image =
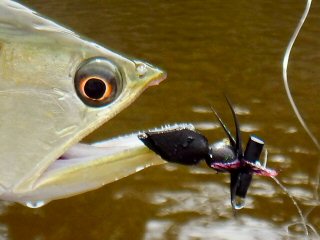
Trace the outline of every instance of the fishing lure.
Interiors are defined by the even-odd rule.
[[[176,127],[166,128],[144,132],[138,135],[138,138],[150,149],[167,161],[187,165],[193,165],[198,163],[202,160],[205,160],[208,166],[218,172],[226,172],[230,173],[230,184],[231,204],[234,209],[239,209],[243,207],[248,188],[250,187],[253,174],[271,177],[278,175],[276,170],[266,168],[266,162],[262,165],[259,160],[264,144],[263,140],[255,136],[251,136],[243,153],[242,146],[241,134],[238,120],[234,110],[228,98],[226,98],[230,109],[232,113],[234,121],[236,133],[236,138],[233,137],[230,131],[213,108],[212,109],[220,124],[228,137],[228,141],[224,141],[209,145],[207,138],[190,126],[182,127]]]
[[[220,144],[213,144],[210,149],[211,154],[210,158],[206,159],[208,166],[219,171],[230,173],[230,184],[231,204],[234,209],[239,209],[243,207],[246,195],[251,183],[253,174],[264,176],[272,177],[277,175],[277,171],[272,169],[266,168],[266,162],[262,165],[259,160],[262,151],[264,146],[264,141],[256,136],[250,136],[244,152],[242,149],[242,141],[239,122],[231,103],[227,97],[226,99],[233,116],[236,133],[236,138],[233,137],[230,131],[213,108],[212,109],[229,140],[229,144],[222,145]]]

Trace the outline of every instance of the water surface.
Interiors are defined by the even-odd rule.
[[[214,115],[208,110],[211,103],[231,127],[232,118],[222,93],[227,93],[237,107],[245,141],[250,134],[257,134],[266,141],[269,152],[269,166],[281,170],[279,179],[297,201],[309,225],[316,231],[320,232],[319,180],[319,153],[298,122],[289,104],[281,79],[281,63],[287,43],[302,13],[305,2],[296,0],[270,1],[266,0],[230,1],[215,0],[163,1],[94,0],[78,1],[69,0],[59,1],[24,0],[23,3],[86,36],[118,52],[148,61],[168,71],[168,79],[160,85],[146,91],[133,105],[84,140],[91,142],[139,130],[176,122],[194,122],[213,143],[224,137],[223,131],[217,127]],[[298,212],[288,195],[271,179],[256,177],[248,193],[247,207],[234,216],[230,206],[228,176],[203,168],[193,168],[169,164],[149,169],[94,191],[64,200],[55,201],[40,209],[30,209],[16,204],[0,202],[0,239],[151,239],[302,239],[304,232]],[[319,2],[315,1],[307,21],[294,46],[288,72],[290,86],[300,111],[316,137],[320,138],[319,116],[320,67]],[[314,233],[312,239],[318,239]]]

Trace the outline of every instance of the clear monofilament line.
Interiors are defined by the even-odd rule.
[[[304,129],[315,145],[318,150],[320,151],[320,145],[317,139],[311,131],[302,117],[294,101],[289,87],[288,80],[287,72],[290,55],[292,48],[299,33],[308,15],[309,11],[311,7],[312,0],[307,0],[306,6],[301,18],[289,42],[285,52],[282,66],[283,80],[285,89],[290,103],[297,118]],[[316,200],[319,200],[318,191],[320,182],[320,178],[319,174],[320,170],[320,160],[318,163],[318,170],[317,168],[318,174],[316,180],[315,192],[315,196]]]
[[[281,183],[277,178],[272,176],[271,178],[277,183],[280,187],[289,197],[296,208],[301,219],[301,223],[304,229],[305,235],[307,240],[309,235],[307,224],[304,216],[303,215],[302,211],[298,204],[294,198],[290,193],[285,186],[281,184]]]
[[[318,141],[312,133],[306,124],[299,111],[294,101],[289,87],[287,74],[288,64],[290,56],[291,51],[297,37],[304,23],[309,12],[311,6],[312,0],[307,0],[306,8],[305,9],[296,29],[295,30],[289,42],[284,55],[283,63],[282,67],[283,79],[286,92],[291,105],[300,123],[303,127],[314,143],[320,152],[320,145]]]

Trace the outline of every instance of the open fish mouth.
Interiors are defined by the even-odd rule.
[[[69,149],[55,161],[51,164],[44,174],[47,172],[59,170],[83,164],[87,164],[91,161],[105,157],[113,156],[122,152],[128,150],[136,148],[143,147],[143,144],[137,140],[136,134],[119,137],[95,143],[90,144],[88,143],[84,143],[80,142],[76,144]]]
[[[18,198],[14,195],[14,201],[18,202],[29,207],[40,207],[53,200],[70,197],[85,192],[99,188],[106,184],[113,182],[151,166],[166,163],[162,159],[147,149],[142,142],[138,139],[137,134],[132,134],[119,137],[96,143],[90,144],[78,143],[73,146],[57,159],[51,163],[48,167],[37,179],[33,184],[33,189],[20,193]],[[8,200],[12,200],[10,194],[7,197]]]
[[[118,155],[122,153],[131,151],[134,149],[147,149],[144,144],[139,138],[141,132],[131,134],[109,139],[91,144],[87,143],[80,142],[76,144],[69,149],[48,167],[44,174],[49,174],[47,172],[60,170],[65,169],[83,164],[87,164],[98,159],[105,158]],[[165,130],[165,131],[180,129],[189,129],[193,130],[196,128],[191,124],[182,123],[178,124],[166,125],[159,128],[152,129],[151,131],[158,131]]]
[[[151,166],[163,164],[167,162],[146,147],[142,141],[138,137],[142,132],[139,132],[128,135],[122,136],[91,144],[77,143],[69,149],[48,167],[41,175],[34,184],[34,191],[28,192],[17,201],[31,208],[39,208],[52,200],[69,197],[84,192],[98,188],[106,184],[113,182]],[[194,129],[193,124],[176,124],[163,126],[161,129],[172,129],[183,128]]]

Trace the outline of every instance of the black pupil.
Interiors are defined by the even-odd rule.
[[[106,84],[100,79],[93,78],[91,79],[90,79],[85,83],[84,90],[85,93],[89,98],[94,99],[96,100],[102,98],[106,91]]]

